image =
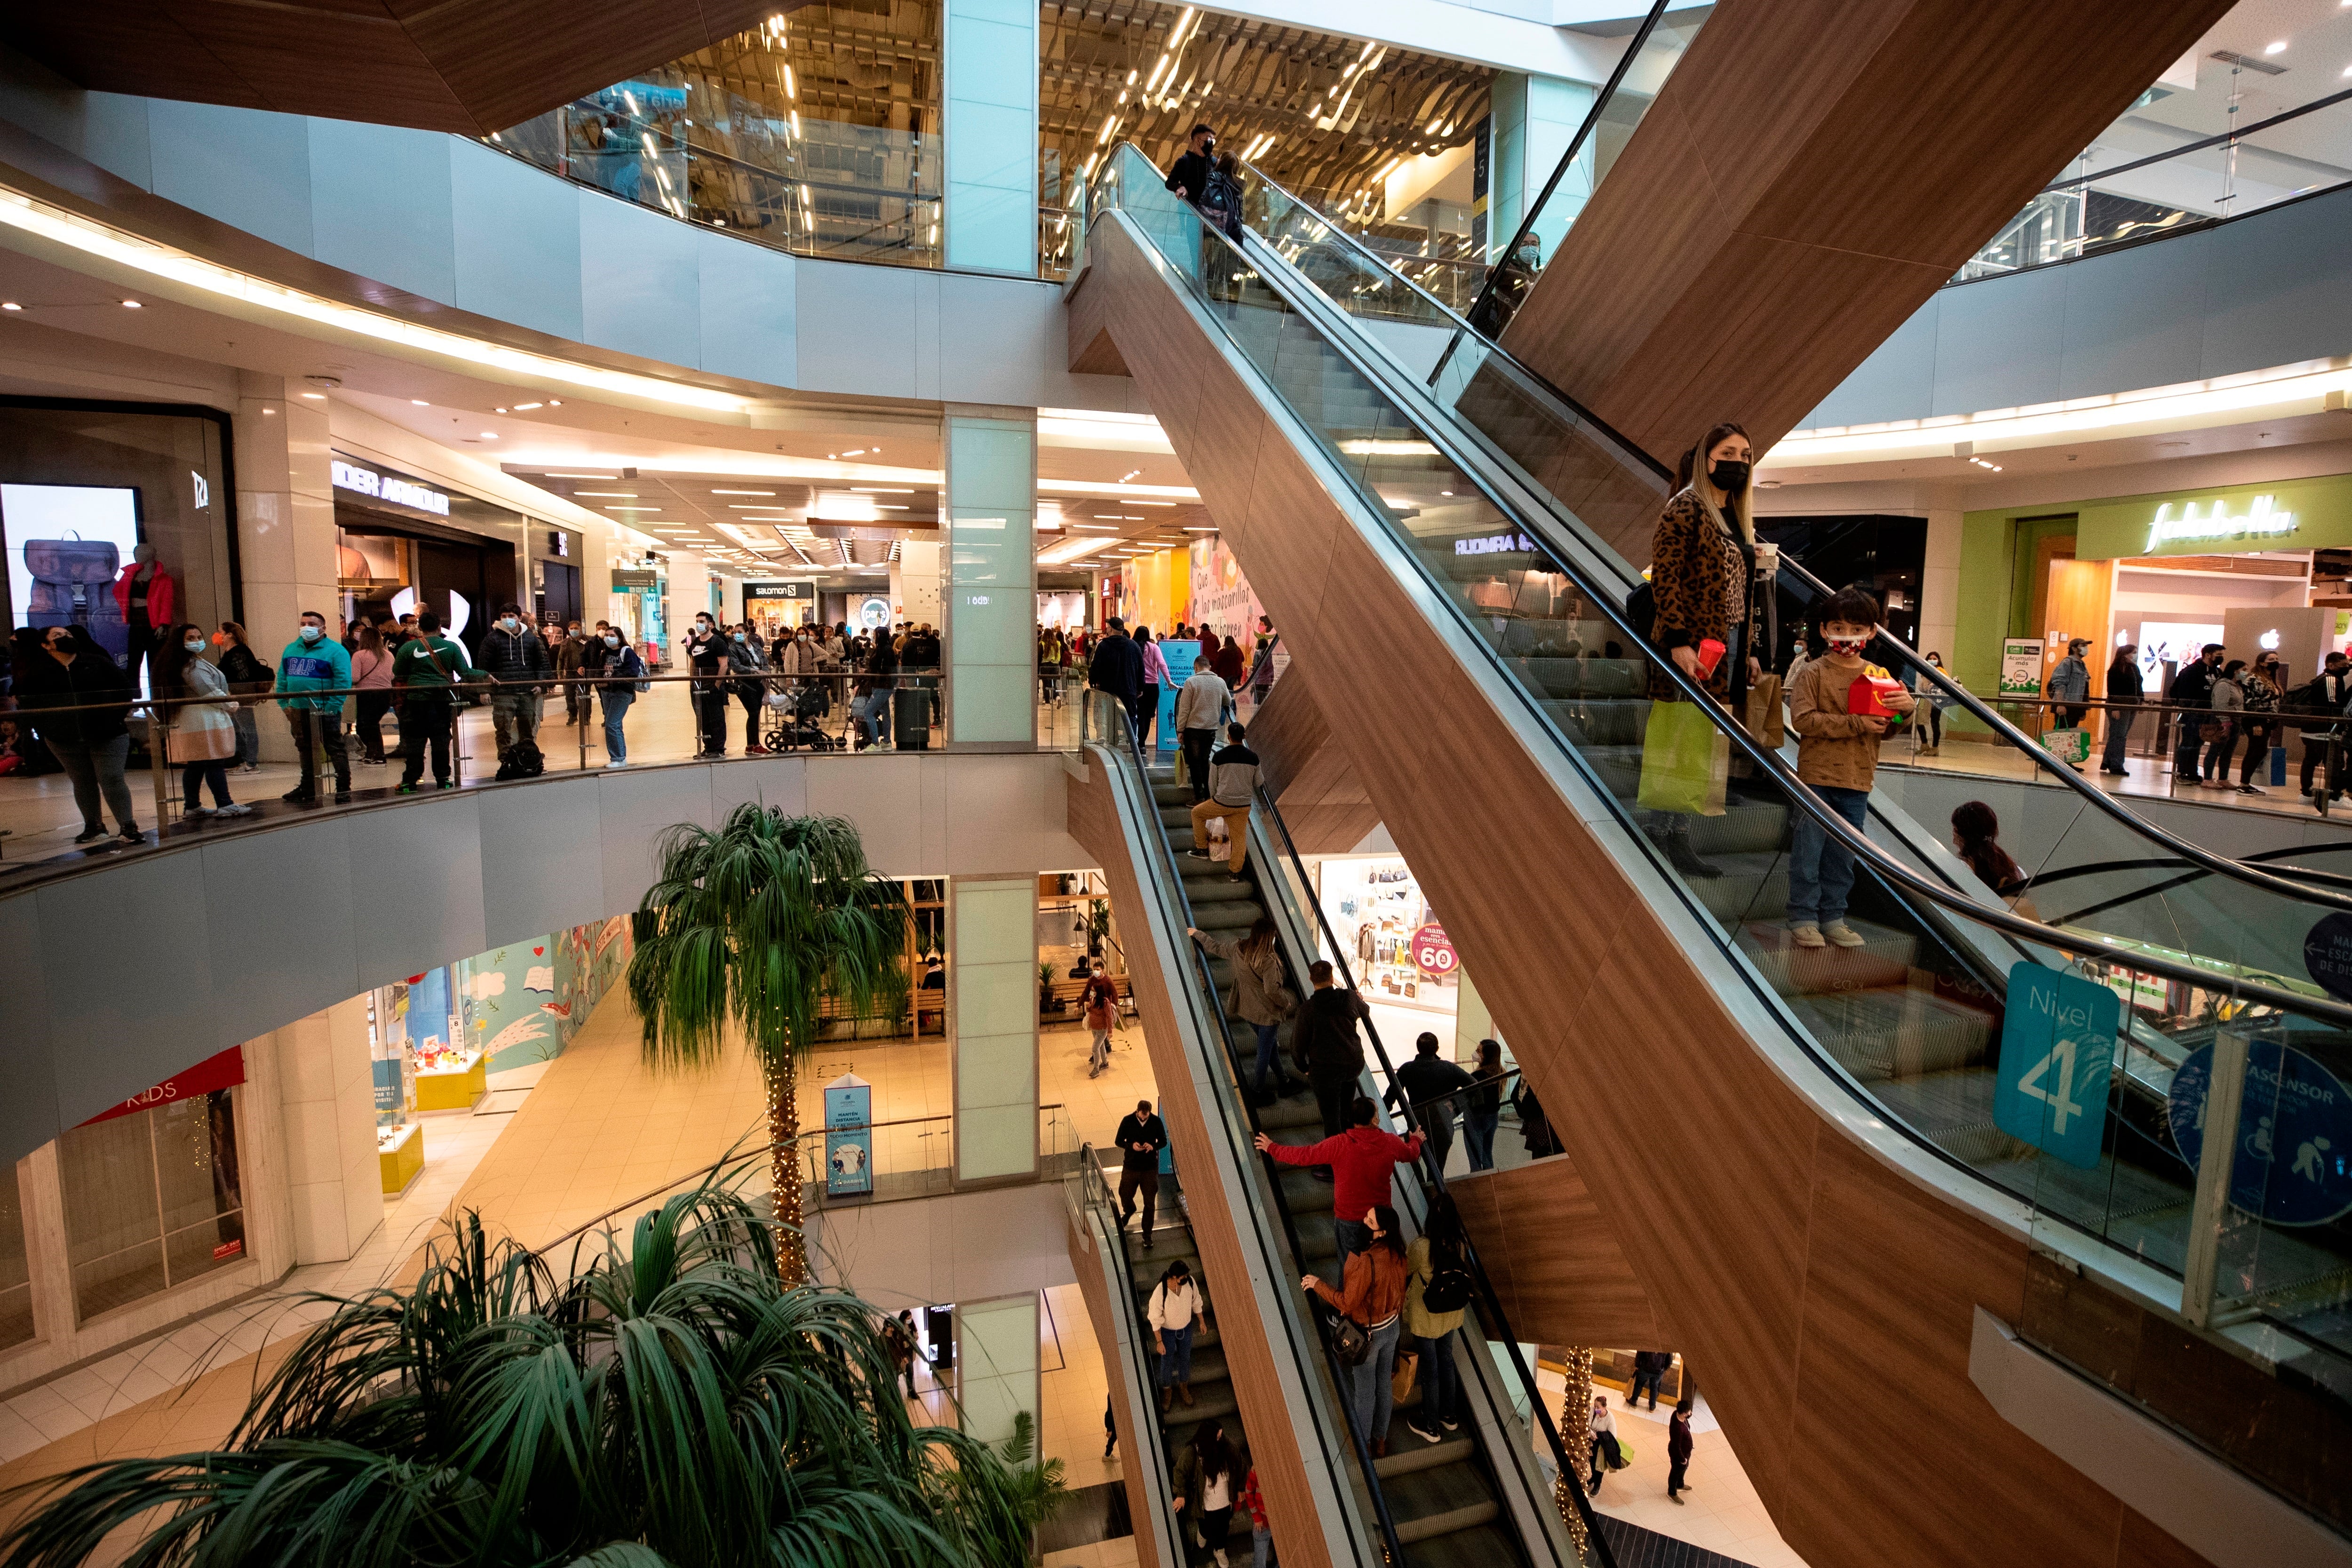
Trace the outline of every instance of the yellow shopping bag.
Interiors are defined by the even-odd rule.
[[[1637,799],[1641,807],[1689,815],[1723,816],[1729,762],[1728,738],[1695,702],[1654,700],[1646,726]]]

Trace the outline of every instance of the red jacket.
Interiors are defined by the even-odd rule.
[[[1278,1163],[1298,1166],[1331,1165],[1335,1173],[1334,1213],[1339,1219],[1360,1223],[1368,1209],[1390,1203],[1392,1166],[1417,1158],[1425,1135],[1418,1129],[1409,1140],[1371,1126],[1359,1126],[1309,1146],[1274,1144],[1268,1151]]]
[[[158,565],[153,570],[148,584],[147,616],[152,628],[160,631],[167,628],[174,622],[175,593],[173,579]],[[124,623],[130,622],[132,579],[139,566],[134,563],[125,566],[113,585],[113,593]]]

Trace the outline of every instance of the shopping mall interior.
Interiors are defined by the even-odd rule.
[[[1957,5],[1951,0],[1438,0],[1383,8],[1111,0],[646,0],[583,27],[542,1],[187,3],[0,16],[0,1557],[11,1562],[925,1563],[1084,1568],[1882,1568],[2352,1566],[2352,0]]]

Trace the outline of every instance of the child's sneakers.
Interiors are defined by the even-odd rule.
[[[1826,943],[1822,931],[1817,923],[1809,921],[1792,924],[1790,929],[1792,940],[1797,947],[1806,949],[1820,949],[1825,947]]]
[[[1842,920],[1830,923],[1822,933],[1831,942],[1841,948],[1852,949],[1865,946],[1865,939]]]

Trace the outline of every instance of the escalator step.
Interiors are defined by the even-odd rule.
[[[1475,1459],[1475,1448],[1467,1433],[1447,1434],[1438,1444],[1424,1443],[1398,1419],[1391,1423],[1390,1437],[1391,1452],[1375,1462],[1375,1471],[1384,1480],[1417,1471]],[[1402,1409],[1416,1407],[1419,1402],[1416,1397]],[[1417,1382],[1413,1393],[1420,1391]]]
[[[1409,1543],[1406,1552],[1407,1568],[1486,1568],[1525,1561],[1515,1542],[1497,1523],[1487,1522]]]
[[[1485,1474],[1476,1464],[1465,1460],[1383,1479],[1382,1488],[1399,1539],[1407,1544],[1484,1524],[1498,1516],[1499,1507]]]

